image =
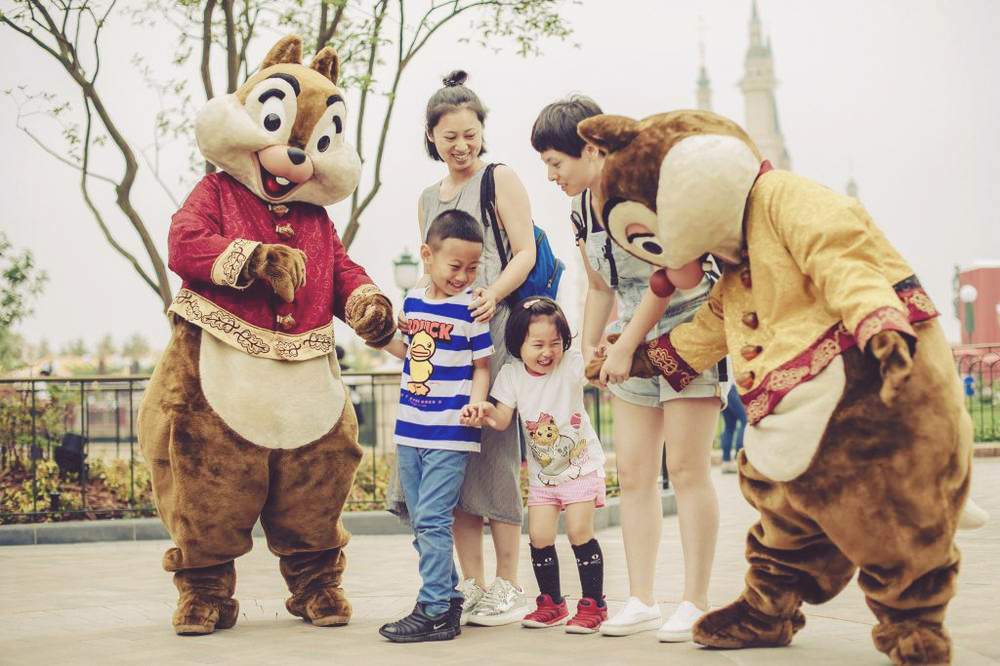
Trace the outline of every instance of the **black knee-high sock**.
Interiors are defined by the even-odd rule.
[[[541,594],[548,594],[556,604],[560,603],[562,599],[560,588],[559,569],[557,553],[554,544],[540,549],[531,545],[531,555],[534,572]]]
[[[599,607],[605,606],[603,595],[603,555],[599,544],[595,538],[589,541],[580,545],[572,545],[574,552],[581,582],[583,597],[587,597],[596,601]]]

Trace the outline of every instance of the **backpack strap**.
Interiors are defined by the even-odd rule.
[[[480,198],[481,215],[484,226],[492,229],[497,251],[501,264],[501,270],[506,269],[509,259],[504,248],[499,228],[496,204],[496,193],[494,171],[498,163],[492,163],[486,166],[481,179]]]
[[[605,238],[604,256],[608,263],[609,267],[611,283],[610,288],[617,289],[619,282],[617,268],[613,253],[612,242],[610,236],[605,228],[606,240]],[[595,217],[592,205],[592,196],[589,189],[584,191],[581,202],[584,215],[584,227],[589,230],[594,221]]]

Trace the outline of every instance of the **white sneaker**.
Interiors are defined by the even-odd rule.
[[[989,520],[990,515],[969,497],[966,502],[959,517],[957,528],[963,530],[971,530],[978,529],[985,525]]]
[[[729,461],[723,461],[721,464],[721,474],[735,474],[738,470],[735,461]]]
[[[706,613],[689,601],[683,601],[670,618],[662,626],[657,633],[658,640],[665,643],[678,642],[686,642],[692,640],[692,626]]]
[[[657,629],[662,621],[662,615],[658,603],[648,606],[635,597],[630,597],[624,608],[613,617],[603,622],[600,628],[600,633],[606,636],[626,636],[645,631]]]
[[[468,624],[483,626],[498,626],[521,621],[524,616],[532,610],[527,600],[523,589],[502,578],[496,578],[487,591],[471,611],[468,617]]]
[[[466,625],[468,621],[468,617],[485,594],[485,590],[476,583],[474,578],[470,578],[463,581],[458,587],[458,591],[462,593],[464,597],[460,625]]]

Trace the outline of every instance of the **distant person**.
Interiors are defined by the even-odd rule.
[[[730,387],[726,407],[721,411],[724,424],[721,437],[722,463],[721,467],[724,474],[737,473],[737,466],[733,456],[737,456],[743,445],[743,437],[747,421],[746,413],[735,384]]]

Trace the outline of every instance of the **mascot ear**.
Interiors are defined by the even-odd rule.
[[[336,84],[338,78],[340,66],[339,58],[335,51],[330,47],[323,47],[314,57],[310,65],[310,67],[324,76],[329,79],[332,83]]]
[[[594,145],[606,153],[612,153],[629,145],[639,132],[639,123],[633,119],[622,116],[610,115],[598,115],[586,119],[580,122],[577,127],[578,133],[582,139]]]
[[[262,63],[259,69],[263,69],[280,64],[301,64],[302,60],[302,38],[296,35],[290,35],[280,39],[269,52]]]

